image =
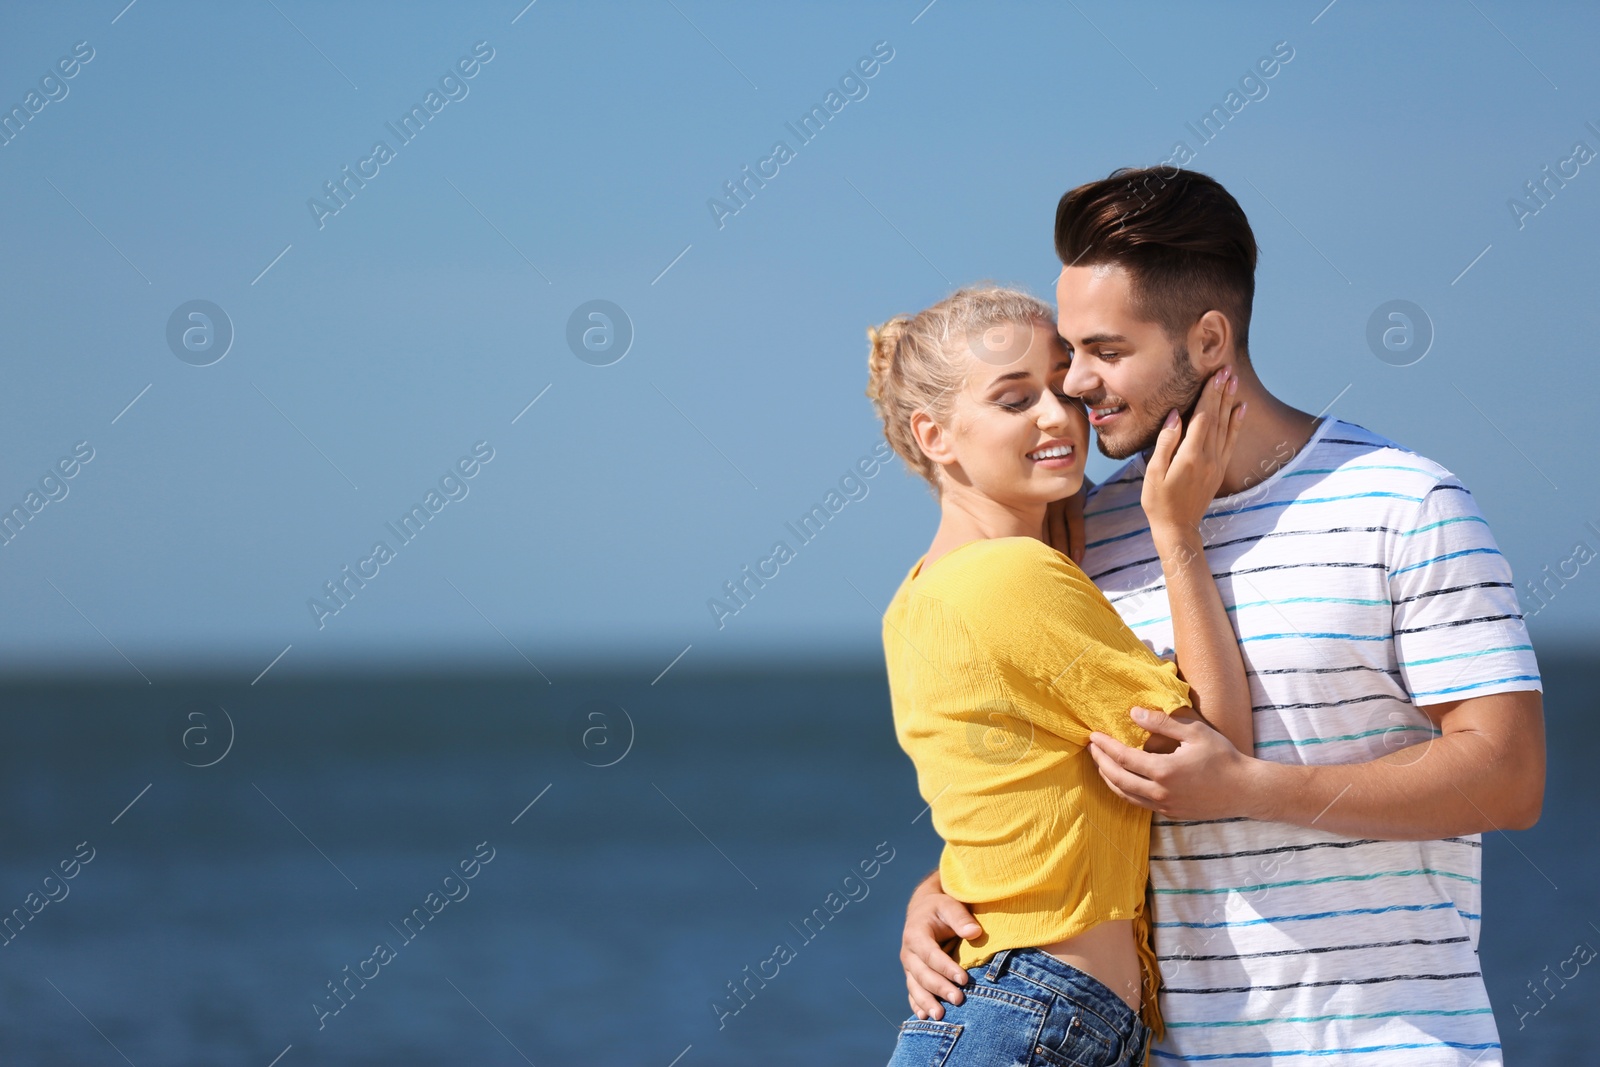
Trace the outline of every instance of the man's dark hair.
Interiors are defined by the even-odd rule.
[[[1122,168],[1103,179],[1076,187],[1061,197],[1056,214],[1055,249],[1064,266],[1119,265],[1130,272],[1135,314],[1162,325],[1171,339],[1179,340],[1204,312],[1215,309],[1226,315],[1233,326],[1239,353],[1246,359],[1258,248],[1248,220],[1236,200],[1213,177],[1172,167]]]

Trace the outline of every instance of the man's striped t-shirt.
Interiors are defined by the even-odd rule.
[[[1436,732],[1418,706],[1541,686],[1507,562],[1467,490],[1443,467],[1355,425],[1325,418],[1306,447],[1261,484],[1213,503],[1202,526],[1207,557],[1240,641],[1251,688],[1257,757],[1286,763],[1327,764],[1369,761],[1426,740]],[[1151,870],[1155,946],[1161,961],[1167,1038],[1154,1049],[1155,1062],[1456,1065],[1501,1063],[1498,1035],[1479,967],[1481,841],[1478,836],[1425,841],[1379,842],[1244,818],[1175,823],[1157,816],[1153,825]],[[1139,503],[1145,463],[1137,456],[1089,497],[1085,567],[1136,634],[1158,654],[1171,654],[1173,635],[1162,571]]]

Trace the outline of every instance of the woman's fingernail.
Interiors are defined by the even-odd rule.
[[[1150,713],[1145,709],[1138,707],[1134,707],[1131,711],[1131,715],[1135,721],[1142,723],[1148,720]]]
[[[1164,425],[1164,429],[1172,429],[1178,427],[1180,420],[1178,410],[1174,409],[1168,413]]]

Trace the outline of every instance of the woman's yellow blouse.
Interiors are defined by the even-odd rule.
[[[1066,556],[1031,537],[1008,537],[964,543],[925,568],[919,559],[885,612],[883,634],[897,738],[915,765],[919,786],[944,845],[939,868],[945,892],[968,904],[985,933],[958,946],[957,963],[975,967],[1003,948],[1037,947],[1077,935],[1105,920],[1134,919],[1148,978],[1154,979],[1143,900],[1148,876],[1149,812],[1123,801],[1105,787],[1085,747],[1092,730],[1139,748],[1150,735],[1128,716],[1133,705],[1170,712],[1190,705],[1189,689],[1175,670],[1142,645],[1097,587]]]

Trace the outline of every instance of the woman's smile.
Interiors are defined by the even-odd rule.
[[[1057,439],[1048,442],[1027,454],[1027,458],[1038,466],[1048,470],[1067,470],[1073,468],[1078,461],[1078,448],[1073,441]]]

